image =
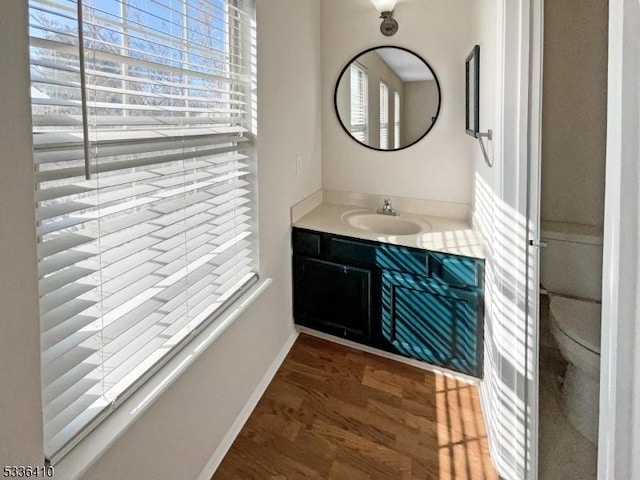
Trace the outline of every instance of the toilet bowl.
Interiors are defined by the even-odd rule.
[[[601,304],[594,302],[553,295],[550,298],[550,309],[551,331],[562,355],[568,362],[567,370],[562,387],[561,402],[563,412],[573,426],[595,445],[597,441],[599,406],[600,339],[601,315]]]

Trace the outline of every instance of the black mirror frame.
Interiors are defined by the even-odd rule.
[[[422,56],[407,48],[394,45],[380,45],[365,50],[359,53],[350,59],[340,73],[335,84],[334,93],[334,111],[339,122],[348,137],[357,143],[370,149],[381,152],[395,152],[403,150],[412,146],[419,142],[432,130],[436,123],[440,113],[442,104],[442,93],[441,86],[435,71],[427,61]],[[422,61],[432,73],[438,90],[439,99],[436,113],[431,124],[424,134],[413,142],[407,145],[392,149],[382,149],[370,146],[354,138],[347,127],[343,122],[338,111],[338,87],[343,76],[350,66],[354,62],[361,56],[371,51],[379,49],[380,48],[394,48],[402,50],[412,54]]]
[[[465,127],[466,133],[476,138],[480,131],[480,107],[479,103],[480,89],[480,46],[476,44],[466,59],[465,66],[465,76],[466,88],[465,103],[466,107],[465,122]],[[473,105],[470,105],[471,101],[470,94],[470,75],[473,75],[473,84],[474,88],[473,97]],[[473,72],[470,72],[470,64],[473,60]],[[470,122],[473,121],[473,126]]]

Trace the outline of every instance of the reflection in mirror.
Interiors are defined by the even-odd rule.
[[[440,112],[441,96],[439,83],[435,74],[426,61],[409,50],[399,47],[376,47],[363,52],[350,61],[343,70],[338,80],[334,98],[337,115],[345,131],[354,139],[365,146],[379,150],[396,150],[408,147],[423,138],[432,128]]]

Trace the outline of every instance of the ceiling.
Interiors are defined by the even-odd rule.
[[[412,53],[398,48],[391,48],[383,47],[375,50],[395,74],[404,82],[411,82],[433,80],[434,78],[433,74],[427,66],[419,57]]]

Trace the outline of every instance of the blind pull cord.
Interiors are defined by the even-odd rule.
[[[84,158],[85,176],[86,180],[91,180],[90,162],[89,139],[88,111],[87,104],[87,97],[85,59],[83,21],[83,0],[77,0],[78,30],[79,52],[79,68],[80,70],[82,117],[83,121],[83,138]]]

